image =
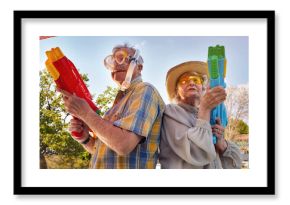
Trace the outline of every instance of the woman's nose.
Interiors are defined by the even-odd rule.
[[[193,80],[189,80],[189,85],[195,85],[195,82]]]

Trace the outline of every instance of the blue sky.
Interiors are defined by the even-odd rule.
[[[224,45],[226,50],[227,66],[227,74],[226,79],[227,85],[231,86],[244,85],[248,84],[248,73],[249,61],[248,57],[249,41],[247,36],[102,36],[60,36],[40,41],[40,69],[45,69],[45,63],[46,58],[45,51],[49,50],[54,47],[60,47],[66,56],[71,60],[81,73],[87,73],[90,80],[89,85],[89,89],[91,93],[97,95],[103,92],[107,86],[118,87],[111,79],[110,72],[103,66],[103,60],[107,55],[111,54],[112,48],[116,45],[127,43],[134,46],[139,49],[144,61],[144,65],[142,73],[143,80],[152,84],[158,89],[165,102],[168,103],[165,85],[166,72],[172,67],[183,62],[192,60],[207,61],[208,46]]]

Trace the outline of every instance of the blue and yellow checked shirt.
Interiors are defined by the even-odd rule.
[[[95,152],[92,157],[90,167],[93,168],[123,169],[138,168],[155,168],[157,163],[158,155],[158,148],[160,141],[160,133],[162,116],[165,106],[164,102],[156,89],[150,84],[142,82],[141,76],[133,81],[130,87],[126,90],[122,99],[118,102],[105,114],[104,119],[111,121],[116,126],[133,132],[137,135],[143,136],[143,139],[130,154],[124,156],[120,156],[108,147],[100,140],[96,139],[95,146]]]

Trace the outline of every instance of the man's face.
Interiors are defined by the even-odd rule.
[[[189,99],[198,99],[201,97],[202,91],[202,79],[200,76],[191,74],[189,73],[184,73],[179,79],[177,85],[177,92],[179,96],[182,101],[186,101]]]
[[[113,55],[115,59],[114,64],[114,68],[111,73],[111,76],[114,81],[118,84],[121,85],[122,83],[125,79],[130,63],[129,56],[133,57],[135,52],[134,50],[127,48],[123,48],[116,50],[114,54]],[[133,70],[132,80],[138,76],[140,75],[140,70],[136,68]],[[121,61],[121,65],[120,63]],[[125,56],[127,57],[124,57]]]

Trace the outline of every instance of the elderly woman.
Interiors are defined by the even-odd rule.
[[[163,117],[162,129],[161,130],[160,155],[159,160],[162,168],[195,168],[200,169],[241,168],[241,156],[239,148],[233,143],[224,139],[223,136],[224,129],[220,124],[220,120],[216,119],[217,124],[211,127],[210,122],[210,114],[211,110],[226,99],[226,94],[224,88],[220,87],[216,87],[211,89],[207,88],[207,64],[199,61],[191,61],[180,64],[174,67],[167,72],[166,83],[167,92],[170,101],[175,103],[167,105]],[[214,146],[212,137],[214,133],[217,136],[218,140]]]

